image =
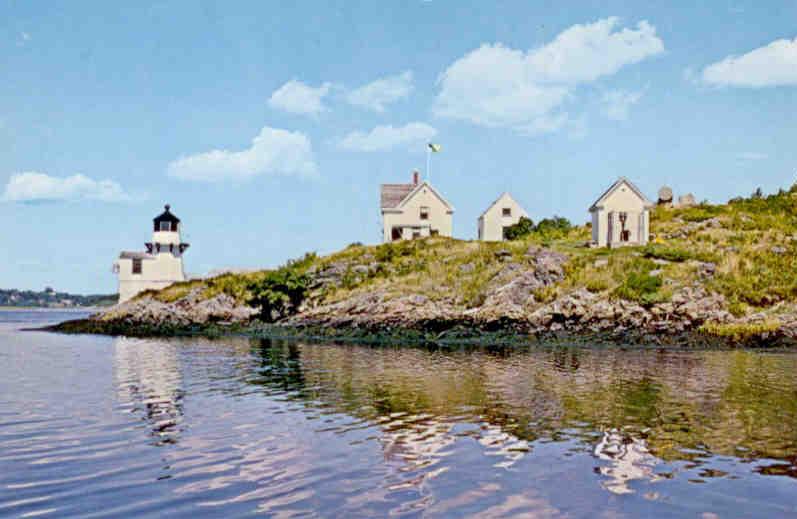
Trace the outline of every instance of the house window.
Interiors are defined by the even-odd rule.
[[[435,229],[431,229],[430,234],[432,236],[438,236],[439,234],[439,230]]]
[[[402,229],[399,227],[393,227],[391,231],[391,240],[394,241],[401,240],[402,238]]]
[[[421,232],[417,230],[414,230],[412,234],[412,239],[417,239],[421,237]]]
[[[511,208],[503,208],[502,211],[502,216],[505,217],[511,217]]]
[[[429,208],[427,207],[421,207],[420,210],[420,219],[423,220],[428,220],[429,218]]]
[[[168,232],[172,230],[172,227],[171,222],[167,221],[161,221],[159,224],[159,230]],[[177,228],[173,229],[176,230],[176,229]]]
[[[138,258],[134,258],[133,260],[132,258],[132,274],[142,274],[142,259]]]

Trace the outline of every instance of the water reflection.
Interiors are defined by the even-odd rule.
[[[161,342],[124,338],[114,339],[114,373],[118,400],[133,413],[141,414],[148,423],[150,432],[158,445],[173,443],[177,440],[181,418],[183,413],[181,402],[183,394],[178,353]]]
[[[655,479],[653,467],[661,462],[688,461],[691,467],[704,466],[713,455],[732,456],[746,461],[769,460],[754,468],[762,474],[794,475],[797,429],[797,363],[791,354],[730,351],[645,350],[554,348],[513,353],[478,350],[434,351],[412,349],[272,343],[264,340],[255,348],[261,359],[258,378],[248,381],[282,391],[314,408],[346,413],[379,426],[386,458],[411,460],[412,464],[433,465],[437,455],[463,434],[477,439],[487,452],[504,457],[495,467],[507,467],[530,451],[536,441],[580,440],[599,460],[611,460],[615,468],[601,467],[599,472],[609,476],[624,473],[623,479]],[[465,422],[479,427],[457,430],[453,425]],[[627,491],[627,485],[606,485],[612,491]]]
[[[797,354],[788,352],[593,349],[556,346],[520,350],[489,348],[435,349],[316,344],[236,338],[152,340],[44,336],[52,343],[25,342],[5,347],[10,361],[0,365],[0,416],[10,417],[0,425],[0,516],[55,510],[66,515],[156,516],[167,509],[175,515],[239,516],[259,512],[269,516],[313,515],[354,517],[415,516],[450,517],[592,517],[600,509],[606,517],[739,515],[739,510],[754,510],[756,515],[783,516],[797,513]],[[59,384],[40,384],[42,373]]]

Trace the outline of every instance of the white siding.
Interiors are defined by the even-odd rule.
[[[489,241],[503,241],[503,229],[517,223],[521,217],[528,217],[526,211],[507,193],[503,193],[482,215],[478,221],[478,236],[480,240]],[[510,216],[504,216],[504,209],[510,209]]]

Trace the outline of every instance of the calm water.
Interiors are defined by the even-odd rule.
[[[797,516],[797,352],[633,350],[553,347],[518,351],[471,349],[448,350],[303,344],[241,339],[143,340],[16,331],[20,326],[64,319],[64,315],[50,312],[0,312],[0,517],[88,517],[199,516],[454,517],[782,517]]]

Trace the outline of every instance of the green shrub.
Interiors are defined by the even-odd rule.
[[[266,322],[271,322],[296,311],[307,295],[311,278],[306,272],[316,259],[316,255],[311,253],[298,260],[289,261],[286,265],[274,271],[268,271],[250,282],[247,288],[249,295],[249,303],[260,309],[260,319]]]
[[[637,302],[641,304],[647,305],[662,301],[664,297],[658,292],[663,283],[661,277],[642,272],[630,272],[622,283],[615,289],[614,294],[619,298]]]
[[[556,237],[563,236],[572,229],[572,225],[570,221],[563,217],[557,216],[556,215],[551,218],[546,218],[537,223],[535,229],[535,233],[551,238]]]
[[[504,228],[503,233],[504,240],[517,240],[525,237],[531,234],[534,230],[534,225],[532,220],[526,217],[521,217],[518,222],[510,226]]]
[[[703,204],[680,211],[680,215],[683,220],[687,222],[701,222],[715,217],[722,214],[723,210],[721,206],[717,206],[706,204]]]
[[[674,262],[682,262],[691,258],[692,256],[689,251],[678,248],[659,245],[647,245],[642,251],[643,256],[647,258],[654,258]]]

